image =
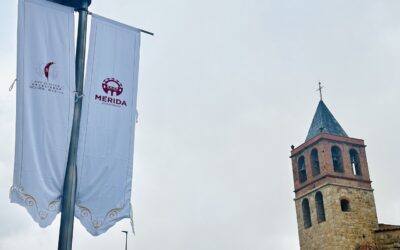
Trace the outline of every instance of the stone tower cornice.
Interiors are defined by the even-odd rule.
[[[352,145],[366,147],[365,143],[364,145],[364,140],[350,137],[341,136],[324,133],[322,133],[317,135],[311,139],[305,142],[299,146],[293,149],[291,152],[290,158],[291,158],[299,154],[304,150],[313,146],[322,140],[325,140],[333,142],[338,142],[345,143],[349,145]]]
[[[364,190],[373,192],[374,190],[374,189],[367,187],[360,187],[348,185],[344,185],[331,183],[326,183],[322,185],[309,190],[300,196],[297,197],[293,199],[294,201],[299,200],[305,197],[314,192],[316,192],[324,188],[325,187],[329,186],[333,186],[347,188],[351,188],[360,190]]]

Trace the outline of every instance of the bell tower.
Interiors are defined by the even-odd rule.
[[[295,199],[300,246],[301,250],[358,249],[364,245],[374,245],[374,230],[379,229],[373,192],[369,175],[364,140],[349,137],[321,99],[317,108],[306,138],[305,142],[296,148],[292,147],[291,155],[294,184]]]

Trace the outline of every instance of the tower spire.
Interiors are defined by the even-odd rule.
[[[323,101],[321,100],[318,105],[315,113],[310,127],[307,136],[306,141],[321,133],[324,133],[347,137],[348,136],[341,126],[330,111],[329,110]]]
[[[322,90],[323,86],[321,86],[321,82],[318,83],[319,87],[316,91],[319,91],[320,93],[320,100],[322,101],[323,100],[322,95]]]

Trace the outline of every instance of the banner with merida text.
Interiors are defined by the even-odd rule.
[[[59,211],[67,159],[72,122],[75,84],[74,61],[74,20],[73,9],[43,0],[19,0],[18,13],[17,64],[16,141],[13,184],[10,191],[10,201],[25,207],[34,220],[42,227],[49,226]]]
[[[84,92],[78,151],[77,172],[78,177],[75,215],[92,235],[98,235],[106,231],[122,218],[131,218],[131,195],[134,137],[136,114],[136,104],[138,76],[140,33],[137,29],[93,14],[92,18],[90,40]]]

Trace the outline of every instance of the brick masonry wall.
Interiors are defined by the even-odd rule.
[[[378,249],[381,250],[393,250],[395,249],[400,250],[400,230],[396,230],[392,231],[375,232],[376,244],[378,245]]]
[[[310,190],[327,182],[358,187],[370,188],[371,186],[365,147],[362,140],[322,134],[320,139],[310,144],[308,142],[293,150],[291,155],[294,186],[297,197],[309,192]],[[333,167],[331,151],[332,146],[336,146],[340,148],[342,154],[344,171],[343,173],[334,172]],[[353,173],[349,154],[350,148],[358,151],[362,175],[358,176]],[[312,176],[311,152],[314,148],[318,150],[318,155],[320,166],[320,174],[316,176]],[[301,183],[299,179],[298,166],[298,159],[304,155],[307,175],[307,181]],[[325,177],[335,177],[331,180],[322,179]],[[354,144],[357,142],[361,144]]]
[[[303,250],[337,250],[356,249],[365,244],[374,245],[375,239],[374,230],[378,229],[378,224],[373,193],[372,189],[364,189],[327,184],[319,189],[312,191],[304,196],[295,200],[297,216],[300,247]],[[326,221],[318,223],[315,200],[315,195],[318,190],[322,192],[324,204]],[[312,225],[310,228],[305,229],[304,225],[302,207],[302,202],[304,198],[308,198],[310,206]],[[350,202],[350,212],[344,212],[341,209],[340,200],[344,198]]]

